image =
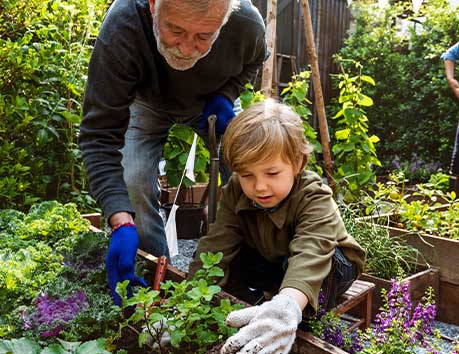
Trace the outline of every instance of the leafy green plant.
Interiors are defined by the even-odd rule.
[[[59,343],[52,344],[44,347],[37,342],[29,338],[18,338],[20,339],[4,340],[0,340],[0,353],[23,354],[25,353],[30,354],[76,354],[74,353],[83,354],[110,354],[110,352],[105,349],[106,342],[103,338],[82,343],[80,342],[70,342],[59,340]]]
[[[256,91],[251,83],[247,83],[246,85],[245,83],[245,90],[241,92],[240,96],[241,106],[244,109],[255,103],[264,101],[266,98],[262,92],[260,91]]]
[[[356,76],[350,76],[341,64],[342,73],[337,76],[341,79],[339,84],[340,92],[339,101],[342,105],[341,111],[337,112],[333,119],[337,120],[338,126],[335,135],[337,141],[333,146],[332,150],[335,156],[335,162],[337,169],[335,176],[341,184],[343,189],[344,199],[350,201],[360,197],[363,190],[376,180],[376,176],[372,166],[382,166],[377,157],[375,145],[380,139],[374,135],[368,136],[368,119],[363,108],[373,105],[373,100],[362,92],[364,83],[376,84],[371,77],[362,74],[362,65],[357,62],[353,62],[358,72]],[[346,61],[343,58],[339,61]]]
[[[48,201],[33,205],[27,214],[16,210],[0,210],[0,237],[3,241],[0,245],[0,300],[3,304],[0,310],[0,337],[6,339],[24,337],[39,338],[50,343],[55,342],[57,337],[69,341],[86,341],[101,337],[112,338],[116,332],[117,322],[121,317],[120,309],[113,306],[113,301],[107,286],[104,259],[109,239],[105,233],[89,231],[89,221],[83,219],[78,212],[75,204],[69,203],[64,205],[55,201]]]
[[[236,329],[229,327],[225,324],[226,317],[231,311],[241,307],[237,305],[232,305],[228,299],[222,299],[218,305],[215,304],[215,297],[222,289],[215,282],[216,278],[223,277],[223,270],[216,265],[221,261],[223,254],[220,252],[216,254],[209,253],[200,255],[203,265],[202,269],[198,270],[191,281],[173,282],[169,280],[161,284],[161,291],[142,289],[132,297],[127,300],[127,282],[119,283],[116,291],[122,296],[122,308],[135,307],[135,312],[126,321],[121,324],[121,329],[132,324],[142,325],[146,330],[139,334],[139,345],[144,346],[149,338],[158,345],[156,350],[150,344],[150,351],[160,353],[169,353],[170,348],[162,347],[161,338],[167,334],[170,338],[170,343],[173,348],[183,347],[190,348],[187,352],[204,353],[211,345],[226,338],[234,333]]]
[[[296,75],[293,75],[291,80],[281,93],[282,101],[293,109],[303,120],[304,133],[308,142],[314,147],[314,151],[311,155],[308,167],[312,170],[316,171],[319,175],[323,175],[323,170],[317,160],[316,153],[322,153],[322,147],[317,138],[317,134],[309,122],[311,116],[311,112],[307,105],[313,104],[307,97],[309,89],[309,80],[311,72],[309,71],[303,71]]]
[[[363,198],[363,203],[365,208],[366,214],[379,215],[382,213],[388,213],[387,217],[383,219],[384,223],[388,222],[395,226],[415,232],[457,239],[459,238],[459,201],[454,191],[448,192],[443,191],[450,177],[440,172],[431,176],[428,183],[420,183],[415,185],[414,189],[409,192],[405,189],[406,180],[402,171],[390,174],[388,183],[378,183],[373,195],[368,195]]]
[[[374,99],[374,105],[366,108],[367,115],[371,118],[371,132],[382,139],[378,147],[378,156],[386,169],[390,169],[394,156],[399,156],[402,161],[410,161],[414,155],[427,164],[440,163],[444,171],[448,168],[457,120],[457,106],[454,102],[453,94],[446,81],[443,62],[439,56],[459,39],[459,13],[445,0],[434,0],[423,3],[419,14],[413,14],[411,2],[391,2],[389,6],[381,7],[376,0],[354,2],[351,9],[355,20],[355,26],[339,53],[341,57],[354,59],[364,66],[366,74],[372,77],[377,84],[373,87],[368,87],[368,95]],[[336,112],[338,108],[334,102],[328,111]],[[409,29],[404,31],[400,30],[402,24]]]
[[[365,273],[389,280],[397,276],[401,270],[407,274],[412,274],[416,271],[419,264],[426,264],[424,257],[418,250],[411,246],[401,237],[391,236],[386,228],[383,228],[372,219],[363,219],[363,214],[360,207],[356,205],[343,205],[340,207],[347,230],[366,251],[366,257],[364,267]]]
[[[15,0],[1,1],[0,9],[0,102],[0,207],[25,210],[35,202],[46,199],[56,199],[66,202],[79,195],[79,191],[87,189],[80,153],[76,142],[82,110],[81,104],[86,78],[86,70],[96,32],[107,6],[107,0],[77,0],[33,0],[26,3]],[[95,210],[95,200],[86,198],[82,207],[88,210]]]
[[[194,132],[190,127],[182,125],[174,125],[171,129],[163,150],[163,156],[166,161],[166,165],[165,169],[166,173],[168,186],[174,187],[179,185],[184,171],[189,152],[193,142]],[[207,182],[207,167],[210,155],[202,139],[198,137],[196,148],[196,153],[194,169],[196,182]],[[187,188],[192,186],[193,182],[185,176],[183,182]]]

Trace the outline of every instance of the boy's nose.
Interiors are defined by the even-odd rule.
[[[263,180],[257,180],[255,183],[255,184],[254,188],[257,192],[266,190],[267,189],[267,185],[265,181]]]

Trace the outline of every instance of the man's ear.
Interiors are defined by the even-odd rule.
[[[153,16],[155,9],[155,0],[149,0],[150,11]]]

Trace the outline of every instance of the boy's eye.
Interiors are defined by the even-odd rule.
[[[279,172],[268,172],[268,175],[271,176],[275,176],[279,174]]]

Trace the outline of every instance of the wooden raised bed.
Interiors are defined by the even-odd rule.
[[[346,352],[312,335],[311,333],[298,329],[296,339],[290,352],[292,354],[347,354]],[[168,264],[165,278],[177,282],[179,282],[187,278],[185,273]],[[152,268],[152,273],[154,274],[157,262],[157,258],[150,254],[139,249],[137,255],[148,262],[148,263]],[[94,231],[102,231],[94,226],[96,225],[100,225],[100,214],[97,216],[87,214],[82,216],[90,221],[92,225],[90,228]],[[250,306],[250,305],[223,291],[216,295],[222,298],[228,298],[231,302],[243,304],[245,306]],[[219,353],[220,343],[205,354],[214,354]]]
[[[449,239],[448,238],[413,232],[408,230],[380,224],[377,226],[387,229],[391,236],[403,237],[409,244],[421,252],[431,267],[438,268],[439,274],[439,278],[438,295],[436,299],[438,313],[436,318],[441,321],[457,325],[459,324],[459,318],[456,314],[456,310],[459,306],[459,240]],[[362,222],[368,221],[378,225],[378,217],[367,217],[359,219]],[[387,219],[391,215],[383,215],[384,219],[387,223]]]
[[[297,337],[290,353],[293,354],[346,354],[346,352],[320,339],[315,337],[310,333],[299,330],[297,332]],[[165,278],[174,281],[179,282],[185,279],[187,274],[170,265],[168,265]],[[154,271],[156,268],[157,258],[141,250],[138,250],[138,255],[147,261]],[[234,303],[238,303],[248,307],[250,305],[236,298],[230,294],[223,291],[217,295],[221,298],[227,298]],[[215,353],[213,348],[208,354]]]
[[[435,295],[436,302],[438,303],[439,293],[439,270],[435,268],[428,268],[409,276],[403,279],[403,282],[409,282],[409,290],[410,298],[414,306],[422,299],[429,287],[433,288]],[[381,295],[381,291],[384,287],[388,292],[391,288],[391,281],[363,273],[359,279],[370,282],[375,284],[375,288],[372,299],[372,321],[374,320],[377,313],[379,313],[383,304],[383,300]]]

